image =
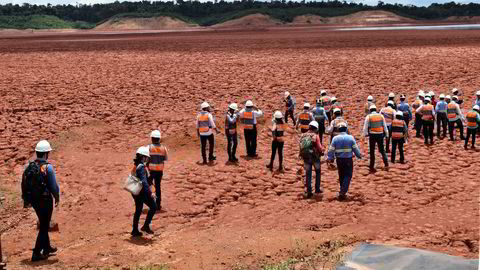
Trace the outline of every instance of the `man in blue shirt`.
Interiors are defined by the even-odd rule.
[[[296,121],[294,116],[295,102],[294,98],[291,95],[287,90],[285,93],[285,97],[284,101],[286,106],[285,117],[285,124],[289,123],[288,122],[288,117],[292,117],[291,118],[293,122],[293,126],[296,126]]]
[[[397,108],[397,111],[401,111],[403,114],[403,118],[408,128],[409,124],[409,123],[412,118],[412,111],[409,104],[406,101],[405,103],[406,97],[406,96],[402,94],[400,97],[400,103]]]
[[[353,136],[347,134],[347,123],[341,123],[337,126],[339,127],[340,134],[334,137],[328,151],[328,155],[327,162],[332,163],[336,157],[337,163],[337,167],[339,176],[340,190],[338,197],[338,200],[345,200],[353,174],[353,153],[357,158],[362,159],[360,151]]]
[[[437,115],[437,136],[440,140],[440,129],[442,126],[443,130],[443,138],[445,138],[447,133],[448,120],[447,115],[447,109],[448,105],[445,101],[445,95],[441,93],[440,97],[440,101],[436,104],[435,108],[435,112]]]

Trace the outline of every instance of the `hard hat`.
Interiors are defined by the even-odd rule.
[[[390,100],[386,103],[389,105],[394,105],[394,102],[391,100]]]
[[[428,92],[427,94],[426,92],[425,97],[431,97],[431,96]]]
[[[35,151],[43,153],[52,151],[52,149],[48,141],[44,140],[42,140],[38,142],[35,148]]]
[[[321,99],[317,99],[316,102],[316,104],[321,104],[322,103]]]
[[[403,116],[403,112],[401,111],[397,111],[396,114],[396,116]]]
[[[367,101],[373,101],[373,95],[372,97],[371,95],[367,97]]]
[[[274,116],[275,119],[282,119],[283,117],[282,113],[279,111],[275,111]]]
[[[142,146],[138,148],[136,154],[138,154],[148,157],[150,157],[149,150],[149,148],[145,146]]]
[[[201,109],[204,109],[210,107],[208,103],[207,102],[203,102],[201,105]]]
[[[419,90],[418,95],[424,94],[423,95],[425,94],[423,90]]]
[[[321,95],[326,95],[327,94],[326,90],[321,90]]]
[[[311,121],[309,124],[309,126],[312,126],[316,128],[317,130],[319,126],[319,125],[317,121]]]
[[[457,88],[453,88],[452,91],[453,94],[455,94],[459,91],[458,90]]]
[[[389,98],[391,98],[395,97],[395,95],[392,91],[390,94],[389,92]]]
[[[480,96],[480,90],[475,93],[477,94],[475,95]]]
[[[335,113],[339,113],[342,111],[338,108],[335,108],[333,111],[334,115]]]
[[[238,108],[237,104],[236,103],[232,103],[229,105],[229,109],[237,110]]]
[[[337,127],[340,128],[347,128],[348,127],[346,122],[342,122],[340,123],[339,123]]]
[[[430,97],[426,97],[425,100],[426,102],[430,102],[431,101]]]
[[[420,92],[418,96],[421,97],[425,97],[425,94],[422,92],[421,94]]]
[[[371,105],[369,108],[369,110],[377,110],[377,107],[375,105]]]
[[[158,130],[154,130],[153,132],[152,130],[150,137],[152,138],[156,138],[160,139],[161,137],[161,132]]]
[[[435,96],[435,93],[432,91],[431,92],[430,90],[429,95],[433,97]]]
[[[289,97],[290,95],[290,94],[287,90],[285,93],[285,98]]]
[[[403,93],[400,97],[400,99],[406,99],[406,97]]]
[[[474,107],[473,105],[473,110],[478,110],[476,111],[480,110],[480,106],[479,105],[475,105]]]
[[[304,108],[310,108],[310,104],[309,103],[305,103],[304,106]]]
[[[253,107],[253,102],[251,100],[247,100],[249,101],[246,101],[245,106],[248,107]]]
[[[336,97],[332,97],[331,100],[332,102],[337,100],[337,98]]]
[[[451,100],[451,96],[449,95],[448,94],[445,98],[445,99],[450,100]]]
[[[444,94],[440,94],[439,98],[442,99],[446,98],[445,97],[445,95]]]
[[[453,96],[452,99],[454,100],[458,100],[458,96]]]

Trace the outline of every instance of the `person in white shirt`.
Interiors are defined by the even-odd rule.
[[[242,121],[244,129],[244,134],[246,145],[247,156],[252,157],[257,157],[256,151],[257,145],[257,118],[258,118],[263,116],[263,112],[254,106],[253,102],[249,99],[245,104],[245,108],[240,111],[240,118]]]
[[[214,140],[213,129],[218,133],[219,131],[214,122],[213,117],[210,112],[210,108],[209,103],[205,102],[200,105],[202,110],[197,116],[196,122],[197,134],[200,138],[201,142],[201,149],[203,164],[207,164],[206,151],[206,144],[208,140],[209,146],[209,158],[208,158],[210,162],[214,161],[216,158],[214,155]]]

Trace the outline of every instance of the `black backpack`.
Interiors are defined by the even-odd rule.
[[[24,172],[22,180],[22,196],[26,204],[31,204],[39,201],[41,197],[47,189],[47,173],[42,173],[40,168],[44,165],[48,165],[48,162],[40,162],[34,161],[30,162]]]

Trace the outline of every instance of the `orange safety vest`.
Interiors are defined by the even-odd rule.
[[[385,132],[384,127],[384,120],[380,114],[372,114],[370,115],[369,116],[369,133],[374,134],[382,134]]]
[[[204,133],[209,132],[211,128],[209,119],[208,114],[209,113],[200,113],[197,117],[198,124],[199,130],[200,133]]]
[[[422,101],[418,99],[412,104],[412,114],[415,115],[417,109],[422,105]]]
[[[250,130],[254,129],[254,116],[253,111],[247,112],[249,111],[244,111],[242,120],[243,118],[244,129]]]
[[[284,142],[284,133],[287,127],[287,125],[285,124],[276,124],[276,129],[274,131],[274,135],[277,142]]]
[[[451,102],[451,103],[448,104],[447,109],[447,115],[448,119],[453,119],[457,118],[457,112],[456,108],[457,110],[456,104]]]
[[[299,127],[303,130],[307,130],[309,129],[309,125],[311,121],[310,114],[305,112],[299,114]]]
[[[474,129],[476,129],[478,126],[477,121],[477,117],[478,113],[474,111],[470,111],[466,114],[467,124],[467,128]]]
[[[434,109],[433,105],[429,104],[428,105],[424,105],[422,108],[421,115],[422,113],[422,120],[427,121],[433,121],[434,118],[433,113],[433,109]]]
[[[388,107],[387,108],[383,110],[382,114],[384,117],[387,124],[387,125],[391,125],[394,119],[394,110],[392,108]]]
[[[155,145],[151,144],[149,147],[150,160],[149,165],[148,167],[150,171],[163,171],[164,167],[164,162],[166,158],[166,152],[167,152],[165,147],[161,145]]]
[[[404,121],[399,119],[395,119],[392,123],[392,139],[400,139],[404,138],[404,127],[405,123]]]

